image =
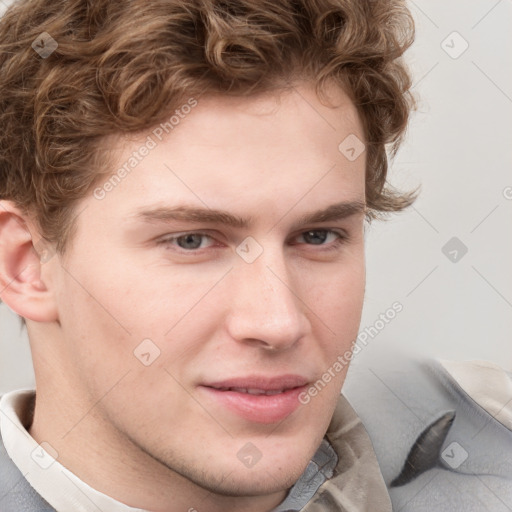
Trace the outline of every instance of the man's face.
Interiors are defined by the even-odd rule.
[[[77,232],[61,265],[52,260],[62,339],[62,357],[69,363],[61,372],[72,385],[77,401],[97,405],[75,430],[83,437],[89,432],[124,446],[127,454],[168,472],[167,468],[216,493],[248,496],[283,491],[297,480],[317,448],[328,426],[347,370],[332,372],[333,363],[350,347],[357,334],[363,301],[364,279],[363,213],[365,156],[350,160],[337,146],[351,134],[363,140],[363,131],[354,107],[341,91],[332,91],[336,109],[322,105],[312,90],[305,86],[277,97],[203,99],[160,141],[153,130],[118,144],[115,154],[117,171],[147,141],[148,134],[157,145],[104,194],[89,195],[78,208]],[[334,377],[305,406],[298,398],[330,368]],[[340,218],[302,220],[305,216],[345,202]],[[219,209],[240,221],[231,223],[215,214]],[[187,209],[201,210],[203,216],[186,214]]]

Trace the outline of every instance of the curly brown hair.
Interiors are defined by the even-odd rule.
[[[401,194],[387,186],[388,157],[396,152],[405,131],[413,101],[410,93],[411,79],[401,57],[413,40],[415,26],[403,0],[20,0],[8,9],[0,24],[0,199],[12,199],[24,212],[33,216],[44,237],[63,252],[72,232],[74,206],[91,191],[107,161],[100,147],[106,136],[148,129],[165,119],[187,98],[211,94],[252,95],[301,80],[313,81],[320,97],[327,81],[335,81],[350,95],[363,122],[366,140],[366,199],[370,213],[398,211],[413,203],[414,193]],[[33,43],[46,36],[47,32],[59,46],[45,59],[34,50]]]

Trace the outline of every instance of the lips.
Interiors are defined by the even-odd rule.
[[[280,422],[294,412],[300,405],[298,398],[299,394],[307,387],[308,379],[295,375],[284,375],[270,378],[259,376],[244,377],[209,383],[199,386],[199,390],[203,393],[218,406],[225,409],[243,419],[250,422],[265,424]]]
[[[253,395],[263,395],[270,396],[274,395],[279,394],[285,391],[285,389],[273,390],[267,390],[251,388],[231,387],[223,387],[221,388],[213,388],[222,391],[231,391],[241,393],[245,393]]]
[[[307,378],[297,375],[284,375],[271,377],[259,376],[251,376],[229,379],[221,381],[215,381],[203,384],[205,386],[213,388],[226,390],[231,389],[253,390],[270,391],[283,391],[306,385],[309,382]]]

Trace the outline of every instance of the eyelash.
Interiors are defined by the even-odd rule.
[[[305,234],[312,232],[323,232],[328,234],[333,234],[337,236],[336,240],[330,244],[305,244],[314,247],[316,246],[321,248],[320,251],[332,251],[337,249],[348,241],[349,237],[346,233],[330,229],[312,229],[301,232],[298,236],[302,236]],[[202,232],[187,232],[166,236],[158,240],[157,239],[157,244],[165,247],[170,247],[175,240],[191,235],[197,235],[214,240],[214,239],[210,234]],[[185,249],[174,246],[179,254],[196,255],[211,247],[192,249]]]

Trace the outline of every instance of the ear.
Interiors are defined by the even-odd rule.
[[[57,320],[57,309],[53,294],[44,283],[42,275],[46,273],[42,266],[48,265],[48,255],[52,254],[49,246],[45,246],[41,237],[30,221],[12,201],[0,201],[0,298],[16,313],[25,318],[38,322],[49,322]]]

